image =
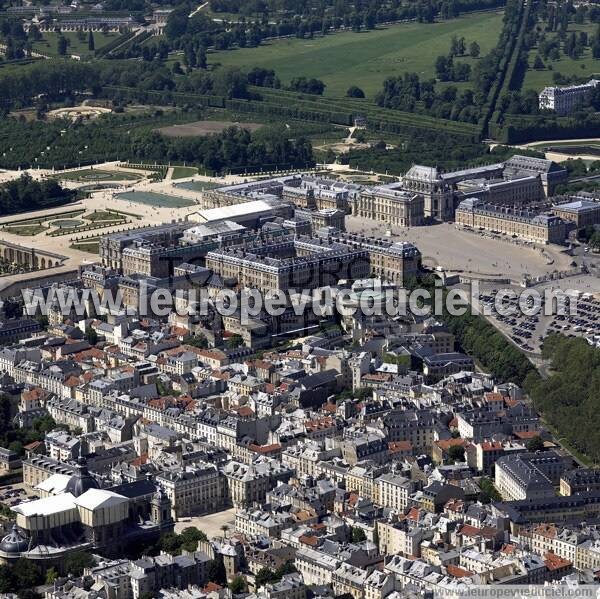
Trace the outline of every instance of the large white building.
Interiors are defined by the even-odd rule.
[[[569,114],[587,98],[600,82],[600,80],[592,79],[585,84],[562,87],[546,87],[539,93],[539,109],[552,110],[562,115]]]

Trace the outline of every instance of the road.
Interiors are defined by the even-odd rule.
[[[208,6],[209,2],[207,1],[198,6],[195,10],[190,13],[189,18],[191,18],[201,11],[201,10],[207,6]]]

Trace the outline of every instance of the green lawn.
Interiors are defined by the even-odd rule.
[[[172,196],[160,193],[143,191],[132,191],[117,194],[117,197],[126,201],[140,203],[152,206],[156,206],[172,208],[178,208],[192,206],[195,202],[187,198],[176,196]]]
[[[104,211],[100,211],[95,211],[91,213],[84,216],[83,218],[90,221],[95,222],[103,222],[116,221],[127,220],[125,215],[115,211],[115,212]]]
[[[86,240],[86,242],[80,242],[71,244],[71,248],[81,251],[87,252],[93,254],[99,254],[99,240]]]
[[[361,33],[342,32],[312,39],[301,39],[293,38],[266,43],[256,48],[247,48],[209,53],[209,63],[248,68],[258,66],[274,69],[284,84],[288,84],[291,79],[298,76],[314,77],[322,80],[327,84],[326,95],[343,96],[350,85],[360,86],[370,98],[380,89],[385,78],[402,74],[407,71],[416,72],[425,77],[434,77],[434,63],[437,56],[448,53],[452,36],[465,37],[467,45],[474,40],[480,44],[483,55],[497,43],[502,23],[502,14],[497,11],[466,15],[461,18],[432,24],[404,23]],[[474,64],[474,58],[460,58]]]
[[[554,72],[559,72],[564,75],[570,76],[575,75],[579,77],[592,78],[592,75],[600,73],[600,59],[592,58],[590,46],[586,48],[584,54],[578,59],[574,60],[564,55],[561,46],[560,55],[560,60],[553,62],[547,60],[546,67],[551,65],[552,69],[547,68],[537,71],[532,68],[537,52],[537,47],[530,50],[528,62],[531,66],[526,73],[522,89],[534,89],[539,92],[546,86],[555,85],[552,78]],[[588,33],[588,37],[591,38],[596,30],[597,25],[586,23],[582,25],[571,23],[568,28],[569,32],[575,31],[576,32],[584,31]]]
[[[25,225],[5,226],[2,230],[8,233],[24,236],[33,236],[38,234],[46,230],[45,226],[41,224],[35,224],[33,225]]]
[[[187,167],[177,166],[173,168],[172,179],[179,179],[193,176],[198,174],[198,169],[194,167]]]
[[[58,56],[58,41],[59,33],[55,32],[43,32],[41,40],[33,43],[32,47],[33,51],[52,56]],[[92,54],[88,49],[88,34],[84,31],[83,41],[78,38],[77,32],[63,32],[62,35],[70,42],[67,51],[67,55],[76,54],[74,55],[88,56]],[[121,34],[115,32],[101,33],[103,32],[94,32],[95,49],[98,50],[113,40]]]

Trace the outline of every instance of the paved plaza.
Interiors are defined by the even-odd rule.
[[[518,245],[509,240],[498,240],[472,232],[458,230],[453,223],[443,223],[430,226],[407,228],[392,227],[392,234],[389,238],[394,240],[409,241],[415,244],[422,252],[424,265],[435,268],[439,266],[449,271],[485,277],[506,277],[519,282],[523,274],[536,276],[557,270],[568,269],[573,258],[564,254],[559,246],[542,246],[543,252],[534,246],[522,244]],[[350,216],[346,220],[347,230],[385,238],[388,228],[385,224]]]

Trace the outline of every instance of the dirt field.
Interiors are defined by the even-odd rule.
[[[157,131],[166,136],[173,137],[190,137],[207,135],[219,133],[228,128],[234,126],[242,128],[251,131],[255,131],[263,125],[256,123],[241,123],[226,121],[197,121],[190,123],[173,125],[157,129]]]

